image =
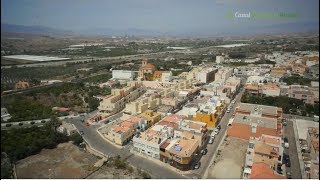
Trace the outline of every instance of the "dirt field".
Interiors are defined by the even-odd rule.
[[[48,149],[42,150],[39,154],[31,156],[19,161],[16,166],[18,178],[31,178],[35,179],[42,178],[40,179],[53,178],[67,178],[65,179],[74,178],[81,178],[85,177],[95,169],[93,166],[99,159],[96,157],[86,152],[79,150],[79,148],[71,143],[62,143],[64,144],[59,144],[57,148],[53,149]]]
[[[87,179],[143,179],[142,175],[134,168],[133,167],[131,173],[128,169],[122,170],[124,169],[117,169],[114,167],[110,167],[110,165],[106,164],[108,165],[105,165],[100,169],[89,176],[88,175]]]
[[[242,168],[245,162],[245,155],[248,144],[248,141],[243,140],[230,137],[226,137],[226,138],[219,149],[213,164],[210,168],[209,171],[208,179],[221,179],[219,178],[228,179],[232,179],[236,178],[237,179],[241,178]]]

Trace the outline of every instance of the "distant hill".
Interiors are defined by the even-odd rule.
[[[2,23],[1,26],[1,33],[9,32],[10,33],[27,33],[31,34],[48,35],[70,35],[74,33],[71,31],[63,30],[52,28],[41,26],[26,26],[20,25],[6,24]]]

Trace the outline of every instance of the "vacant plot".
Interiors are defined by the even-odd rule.
[[[92,166],[100,159],[90,154],[80,150],[79,148],[71,143],[62,143],[64,144],[59,144],[57,148],[53,149],[48,149],[42,150],[39,154],[31,156],[19,161],[16,166],[17,174],[18,178],[42,179],[51,178],[57,179],[61,178],[68,179],[74,178],[78,179],[83,178],[95,170],[96,168]]]
[[[242,168],[245,162],[245,158],[246,150],[248,145],[248,141],[230,137],[226,137],[223,143],[219,149],[214,161],[213,165],[210,167],[208,177],[210,179],[217,179],[221,178],[226,179],[237,179],[241,178]]]

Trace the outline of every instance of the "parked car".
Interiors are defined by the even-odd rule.
[[[289,148],[288,138],[286,137],[284,137],[284,146],[285,148]]]
[[[201,154],[204,155],[206,155],[208,151],[207,149],[203,149],[202,151],[201,149]]]
[[[217,135],[219,133],[219,129],[215,128],[214,130],[214,134]]]
[[[36,123],[33,121],[29,123],[32,125]]]
[[[285,118],[283,118],[282,121],[283,126],[286,126],[287,124],[287,122]]]
[[[8,127],[12,126],[12,124],[6,124],[6,127]]]
[[[221,130],[221,125],[217,125],[219,126],[215,127],[219,130]]]
[[[199,162],[195,164],[194,169],[199,169],[201,165],[201,162]]]
[[[287,154],[283,154],[283,163],[287,166],[285,167],[290,167],[291,165],[290,159],[288,155]]]
[[[229,109],[228,108],[226,112],[229,113],[230,113],[231,110]]]
[[[213,144],[214,138],[214,136],[210,138],[208,143],[211,144]]]
[[[286,173],[287,179],[291,179],[292,178],[291,173],[292,172],[287,171]]]
[[[80,135],[84,135],[84,132],[82,131],[80,131]]]
[[[24,123],[19,123],[19,126],[22,126],[23,124]]]

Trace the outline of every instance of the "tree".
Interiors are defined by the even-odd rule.
[[[77,133],[74,134],[73,133],[70,137],[70,140],[74,142],[72,143],[78,146],[83,142],[83,140],[82,136]]]
[[[57,128],[62,124],[60,120],[59,120],[57,116],[53,115],[53,117],[52,115],[48,124],[48,126],[54,130],[55,131],[57,131]]]

